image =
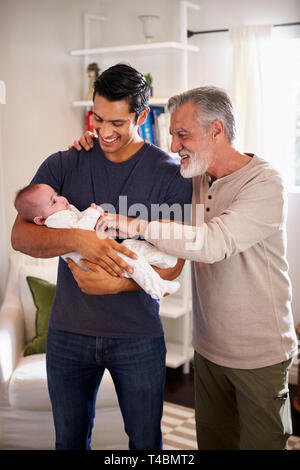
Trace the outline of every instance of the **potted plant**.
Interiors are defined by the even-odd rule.
[[[153,96],[153,89],[152,85],[153,79],[152,75],[149,73],[148,73],[144,75],[146,82],[150,88],[151,92],[150,90],[150,96]]]

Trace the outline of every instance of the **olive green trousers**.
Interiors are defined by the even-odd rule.
[[[287,446],[287,441],[292,432],[292,428],[288,381],[288,371],[292,363],[292,359],[270,366],[257,369],[233,369],[214,364],[195,352],[194,361],[195,389],[195,403],[197,438],[199,450],[284,450]]]

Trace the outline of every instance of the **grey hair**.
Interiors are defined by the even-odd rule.
[[[191,101],[197,106],[197,116],[200,123],[208,130],[212,123],[217,119],[221,120],[224,125],[224,131],[228,141],[232,144],[235,138],[235,122],[233,106],[230,98],[225,91],[216,87],[211,86],[207,87],[203,87],[195,88],[174,96],[169,99],[168,104],[168,109],[171,114],[173,112],[185,103]]]

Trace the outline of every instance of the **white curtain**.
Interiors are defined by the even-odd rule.
[[[272,25],[263,25],[261,26],[243,26],[230,29],[230,37],[233,47],[233,85],[232,96],[235,107],[237,123],[237,139],[236,144],[240,151],[248,152],[252,152],[262,156],[264,149],[263,145],[264,125],[264,101],[265,85],[264,81],[265,73],[265,58],[271,42]]]
[[[272,163],[281,173],[289,190],[295,190],[295,163],[296,113],[297,98],[299,94],[297,79],[297,58],[299,61],[299,39],[275,38],[272,39],[272,46],[270,52],[268,86],[265,98],[265,133],[264,158]]]
[[[235,27],[230,30],[230,37],[233,48],[233,78],[231,95],[234,102],[237,122],[237,135],[236,146],[240,152],[252,152],[271,162],[281,173],[287,185],[293,184],[293,175],[295,123],[295,103],[292,84],[294,74],[292,69],[294,62],[292,52],[283,41],[277,42],[273,37],[273,25],[260,25],[252,26]]]
[[[5,102],[5,86],[4,82],[0,80],[0,305],[1,305],[5,288],[7,276],[7,267],[8,263],[7,254],[6,232],[5,217],[4,189],[3,159],[2,161],[2,135],[1,131],[2,109]]]

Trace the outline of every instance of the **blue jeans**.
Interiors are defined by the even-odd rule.
[[[117,339],[87,336],[49,329],[47,341],[47,369],[48,387],[52,406],[56,436],[56,449],[90,450],[91,446],[91,439],[97,392],[106,367],[113,379],[125,425],[125,430],[129,438],[129,450],[160,450],[162,446],[162,440],[160,424],[162,416],[165,379],[165,362],[166,350],[164,337],[136,339]]]

